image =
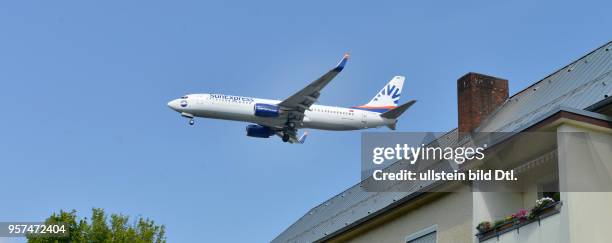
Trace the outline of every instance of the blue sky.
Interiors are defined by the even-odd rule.
[[[36,221],[62,209],[76,209],[80,215],[89,216],[91,207],[103,207],[107,212],[149,217],[168,227],[168,242],[265,242],[272,239],[312,207],[359,181],[360,173],[360,132],[335,132],[313,131],[305,145],[285,145],[278,138],[260,139],[245,137],[244,123],[200,119],[194,128],[165,105],[168,101],[187,93],[212,92],[267,98],[283,99],[321,75],[335,64],[347,50],[352,58],[344,70],[323,92],[319,103],[348,106],[366,103],[389,79],[398,74],[407,75],[402,100],[417,99],[418,103],[397,124],[400,131],[448,131],[456,126],[456,79],[471,71],[507,78],[514,93],[610,40],[612,22],[610,1],[561,2],[557,1],[373,1],[363,3],[352,1],[59,1],[3,1],[0,5],[0,100],[3,115],[0,121],[0,182],[3,192],[0,202],[0,221]]]

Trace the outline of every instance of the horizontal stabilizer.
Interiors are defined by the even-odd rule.
[[[384,118],[391,119],[396,119],[400,116],[410,107],[416,102],[416,100],[412,100],[408,102],[390,110],[383,113],[380,116]]]

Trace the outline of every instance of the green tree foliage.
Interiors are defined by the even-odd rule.
[[[56,224],[60,223],[65,225],[68,232],[67,237],[45,237],[27,236],[28,243],[165,243],[165,225],[158,226],[150,219],[139,218],[131,224],[128,216],[115,214],[110,215],[110,221],[107,217],[103,209],[93,208],[91,218],[88,222],[87,218],[77,219],[75,210],[68,212],[62,210],[59,214],[54,213],[44,222],[47,224]]]

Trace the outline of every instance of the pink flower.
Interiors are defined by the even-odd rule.
[[[528,211],[524,209],[522,209],[516,213],[512,215],[512,217],[521,219],[522,218],[526,218],[528,214]]]

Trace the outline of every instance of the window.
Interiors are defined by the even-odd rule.
[[[410,235],[406,237],[406,243],[436,243],[437,241],[437,225],[433,225],[431,226],[426,228]]]
[[[559,185],[557,178],[553,178],[555,179],[551,179],[543,181],[538,184],[538,198],[547,197],[549,197],[555,200],[555,201],[559,201],[560,200]]]
[[[436,241],[436,231],[433,232],[417,238],[416,239],[407,241],[407,243],[435,243]]]

